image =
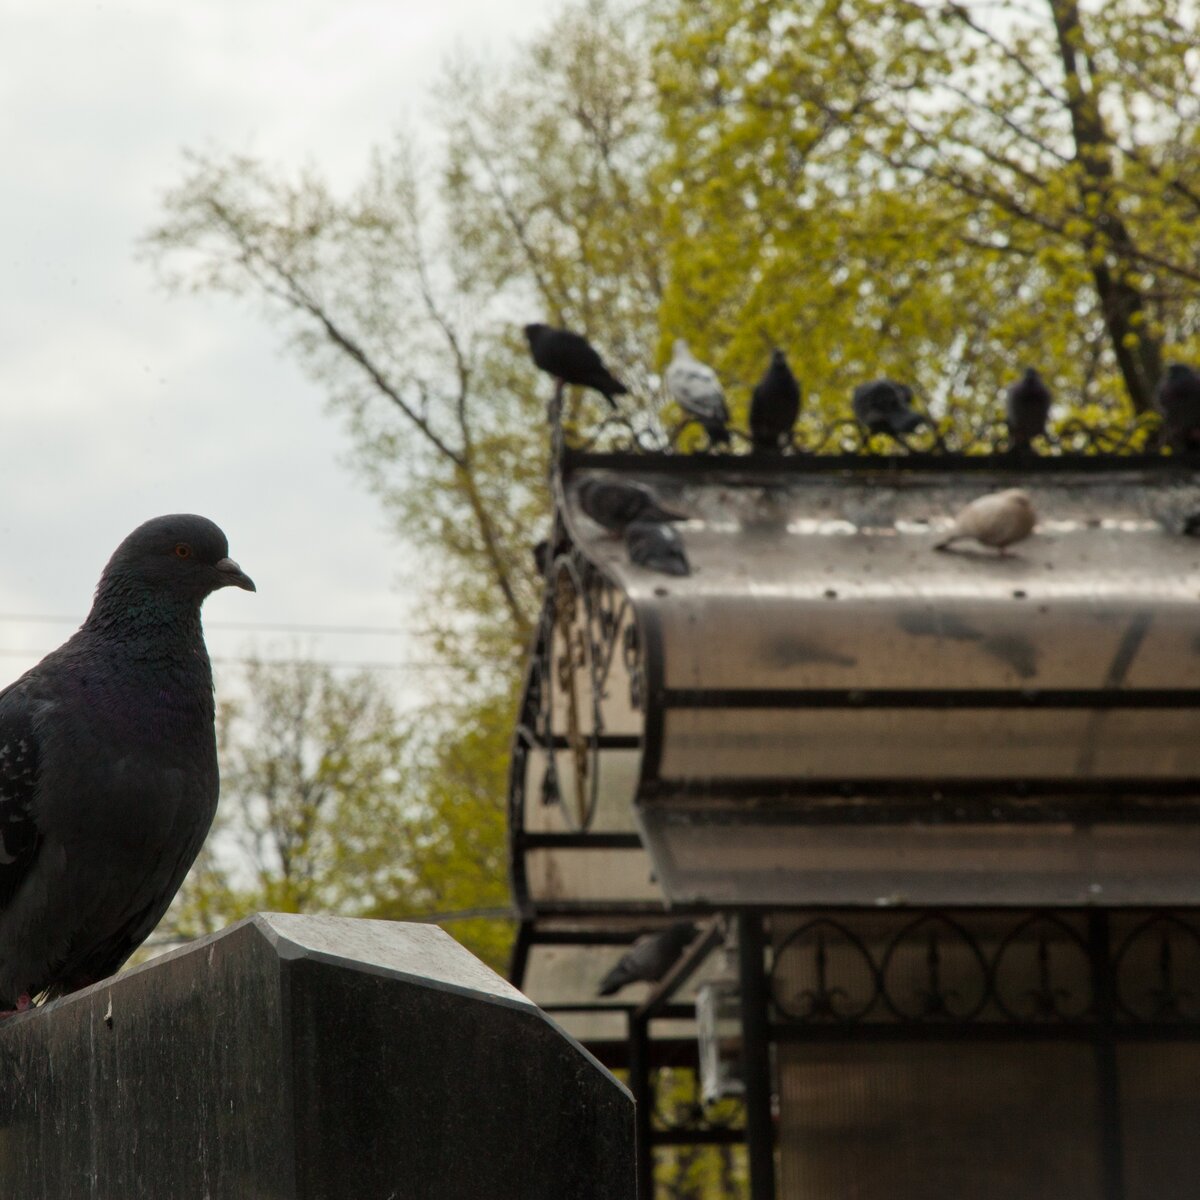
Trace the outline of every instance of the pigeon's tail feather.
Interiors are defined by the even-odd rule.
[[[952,545],[961,539],[963,535],[959,533],[952,533],[941,541],[935,544],[933,548],[939,551],[944,551],[949,550]]]

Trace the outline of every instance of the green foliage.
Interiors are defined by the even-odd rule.
[[[936,408],[988,407],[1021,362],[1038,363],[1068,401],[1144,409],[1161,369],[1162,352],[1183,357],[1200,353],[1200,282],[1191,233],[1200,214],[1199,103],[1185,6],[1172,0],[1116,0],[1082,9],[1070,0],[1026,6],[827,0],[803,6],[780,6],[763,0],[682,0],[662,7],[655,68],[668,153],[659,175],[666,211],[670,279],[662,307],[663,341],[682,331],[735,383],[752,384],[772,343],[788,347],[817,407],[844,414],[853,383],[885,373],[914,381]]]

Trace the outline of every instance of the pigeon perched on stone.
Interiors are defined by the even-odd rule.
[[[955,542],[964,539],[971,539],[1004,552],[1008,546],[1017,543],[1030,535],[1036,523],[1036,515],[1027,491],[1014,488],[983,496],[966,505],[957,515],[949,534],[934,547],[939,550],[945,550]]]
[[[254,591],[254,584],[229,556],[226,537],[213,522],[195,515],[170,515],[147,521],[121,542],[101,575],[88,619],[68,641],[0,693],[0,1007],[25,1009],[36,994],[63,995],[114,973],[155,927],[199,851],[216,809],[218,785],[212,674],[200,623],[200,604],[211,592],[228,585]]]
[[[1027,448],[1034,437],[1044,434],[1052,402],[1051,393],[1037,370],[1031,367],[1025,370],[1021,378],[1010,386],[1006,393],[1006,416],[1011,446],[1015,449]]]
[[[912,389],[906,385],[892,380],[882,379],[857,386],[853,391],[852,406],[856,418],[870,434],[886,433],[895,436],[911,433],[926,423],[925,418],[912,408],[913,394]]]
[[[673,357],[664,374],[664,383],[668,394],[682,410],[701,424],[713,445],[727,445],[730,441],[728,429],[729,413],[721,386],[714,370],[694,357],[684,339],[675,339]]]
[[[1163,440],[1173,451],[1180,452],[1200,450],[1200,374],[1186,364],[1172,363],[1168,367],[1156,390],[1156,404],[1163,418]]]
[[[749,416],[751,438],[756,451],[778,450],[789,442],[800,408],[800,388],[782,350],[774,349],[769,366],[753,390]]]
[[[639,520],[627,525],[625,532],[625,540],[630,559],[635,564],[648,569],[675,576],[686,576],[690,574],[690,566],[681,537],[671,525],[651,521]]]
[[[579,503],[586,515],[612,533],[622,534],[628,525],[636,521],[651,522],[662,522],[686,520],[684,515],[662,507],[649,489],[638,484],[616,479],[590,476],[582,481],[577,492]]]
[[[583,336],[567,330],[557,329],[539,323],[527,324],[524,329],[535,365],[563,383],[584,387],[600,392],[614,410],[618,407],[613,397],[627,393],[628,389],[608,371],[598,353]]]
[[[656,932],[639,937],[601,982],[598,993],[601,997],[612,995],[631,983],[640,981],[656,982],[663,978],[698,934],[698,928],[690,922],[680,922]]]

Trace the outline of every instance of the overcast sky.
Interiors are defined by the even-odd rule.
[[[411,613],[396,580],[419,569],[386,533],[378,506],[340,461],[349,445],[319,392],[281,352],[279,335],[249,307],[221,297],[167,298],[134,252],[137,239],[158,219],[161,193],[180,179],[184,147],[246,151],[287,167],[313,161],[337,184],[353,185],[372,145],[387,140],[399,122],[418,127],[428,119],[428,89],[445,57],[460,46],[503,62],[514,43],[545,25],[559,0],[218,0],[214,2],[7,0],[0,49],[0,122],[6,175],[0,228],[0,398],[4,420],[0,436],[0,681],[12,679],[70,633],[70,624],[12,619],[21,616],[83,618],[100,569],[119,540],[145,518],[172,511],[194,511],[215,519],[229,535],[231,552],[259,584],[258,596],[228,589],[205,605],[213,657],[290,650],[287,635],[222,628],[224,624],[405,626]],[[407,661],[424,655],[402,637],[302,636],[300,646],[327,660]]]

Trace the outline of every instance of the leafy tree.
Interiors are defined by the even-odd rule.
[[[435,730],[431,745],[418,754],[417,735],[399,718],[382,683],[368,672],[340,676],[314,662],[252,663],[246,668],[243,698],[223,703],[218,717],[222,788],[217,826],[160,930],[159,938],[185,938],[212,931],[253,911],[328,912],[358,916],[454,921],[454,935],[495,966],[503,963],[511,937],[503,859],[503,790],[495,777],[501,759],[492,721],[443,741]]]
[[[751,381],[772,341],[791,347],[819,404],[844,411],[847,391],[866,375],[893,373],[920,382],[926,394],[959,410],[989,403],[1020,361],[1041,363],[1065,397],[1142,411],[1149,406],[1165,352],[1186,356],[1200,350],[1200,281],[1191,232],[1200,214],[1200,133],[1195,41],[1185,4],[1170,0],[1116,0],[1084,7],[1075,0],[1030,0],[1028,4],[831,0],[783,7],[764,0],[681,0],[664,8],[656,70],[670,155],[662,173],[671,248],[663,330],[694,329],[732,378]]]

